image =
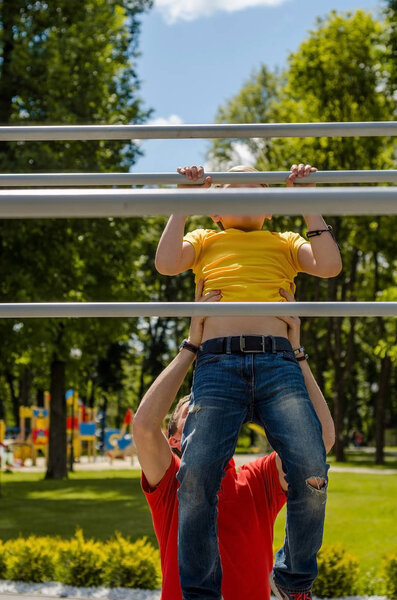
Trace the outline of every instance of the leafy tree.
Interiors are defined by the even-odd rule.
[[[139,14],[151,7],[151,0],[61,0],[55,3],[23,0],[1,0],[0,5],[0,82],[0,122],[16,124],[49,123],[141,123],[149,116],[138,95],[139,81],[136,71]],[[135,256],[131,250],[131,241],[141,225],[139,219],[125,221],[109,219],[85,221],[60,220],[0,222],[1,301],[122,300],[135,292],[139,300],[139,287],[133,278]],[[92,354],[105,354],[108,346],[128,336],[130,324],[126,321],[39,320],[16,324],[11,322],[1,323],[2,344],[1,357],[12,371],[11,358],[23,353],[31,359],[40,343],[50,365],[52,400],[49,462],[47,477],[66,477],[66,420],[64,392],[64,381],[67,364],[71,364],[70,349],[76,347],[81,349],[84,363],[92,362]],[[93,142],[3,143],[0,148],[0,167],[3,171],[98,171],[127,170],[140,152],[134,142]]]
[[[339,15],[335,12],[317,20],[316,26],[288,61],[288,66],[275,88],[270,77],[262,79],[264,93],[260,93],[260,82],[255,75],[226,106],[218,111],[218,120],[237,122],[244,119],[245,111],[242,99],[255,97],[249,108],[249,118],[254,122],[307,122],[388,120],[392,118],[393,102],[385,87],[382,67],[385,57],[385,46],[380,43],[385,33],[385,25],[363,11]],[[338,460],[344,460],[344,446],[349,425],[356,425],[360,417],[368,423],[375,418],[376,389],[383,390],[385,403],[388,391],[377,382],[378,378],[386,379],[372,353],[384,331],[374,325],[374,319],[339,318],[304,321],[304,339],[307,347],[316,349],[315,372],[321,386],[331,395],[337,434],[335,450]],[[306,300],[374,300],[386,288],[396,285],[394,241],[396,224],[396,217],[338,217],[327,219],[332,225],[341,246],[344,271],[339,277],[327,281],[300,275],[296,297]],[[383,169],[392,167],[392,144],[389,138],[282,138],[248,150],[253,153],[256,167],[260,169],[288,169],[293,162],[310,162],[322,170],[359,169]],[[299,230],[303,234],[303,224],[301,218],[274,218],[274,228]],[[220,165],[227,154],[227,148],[223,147],[218,157]],[[217,146],[213,146],[213,160],[217,161]],[[373,425],[369,425],[367,434],[372,435]],[[229,144],[229,156],[234,147]]]
[[[386,52],[388,60],[387,65],[389,73],[389,90],[392,95],[394,94],[394,100],[397,89],[397,0],[387,0],[385,9],[386,19],[386,37],[385,35]]]

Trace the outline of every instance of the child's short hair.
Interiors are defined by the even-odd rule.
[[[259,172],[258,170],[251,166],[245,165],[238,165],[228,169],[227,173],[228,172]],[[216,184],[215,187],[223,187],[223,184]],[[270,187],[266,184],[259,184],[263,187]]]
[[[229,169],[228,168],[228,172],[259,172],[258,170],[251,166],[245,165],[238,165]],[[259,184],[263,187],[270,187],[266,184]]]

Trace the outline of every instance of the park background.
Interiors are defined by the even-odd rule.
[[[0,124],[112,124],[203,121],[227,123],[394,120],[396,113],[397,49],[397,2],[393,0],[376,3],[332,2],[215,3],[188,4],[188,12],[177,2],[152,4],[149,0],[59,0],[55,3],[1,0],[0,5]],[[51,393],[51,429],[47,483],[32,475],[8,474],[2,481],[0,537],[7,539],[40,531],[42,517],[62,509],[58,501],[46,507],[54,490],[74,489],[62,510],[73,515],[65,529],[55,517],[48,533],[69,536],[79,524],[88,535],[101,540],[116,528],[133,538],[146,533],[153,539],[148,513],[135,480],[133,486],[128,475],[112,479],[114,494],[126,509],[121,524],[113,507],[109,529],[91,527],[83,508],[86,484],[93,518],[103,502],[115,502],[104,476],[95,486],[72,474],[68,482],[65,390],[75,388],[87,407],[106,408],[109,426],[120,427],[127,408],[136,407],[148,386],[172,357],[187,331],[187,320],[154,319],[104,319],[4,320],[0,322],[0,418],[10,427],[19,425],[19,406],[43,405],[46,390]],[[194,298],[191,272],[172,278],[161,277],[154,269],[154,251],[166,219],[152,218],[85,220],[25,220],[0,222],[0,293],[2,302],[71,301],[182,301]],[[146,142],[21,142],[0,144],[1,172],[103,172],[172,170],[180,163],[203,162],[213,170],[222,170],[237,162],[248,162],[261,170],[286,170],[295,161],[310,162],[322,170],[394,168],[396,151],[391,137],[252,140],[216,140],[212,142]],[[396,319],[367,318],[304,319],[302,339],[310,355],[310,363],[332,411],[337,429],[333,463],[396,468],[397,382]],[[342,251],[344,269],[338,277],[328,281],[299,275],[296,299],[319,301],[397,300],[396,217],[329,217]],[[334,474],[334,506],[331,492],[326,535],[354,549],[374,579],[384,554],[396,549],[395,505],[396,475]],[[305,231],[302,218],[273,217],[272,228]],[[354,431],[360,432],[368,452],[354,453],[349,447]],[[207,226],[208,218],[195,215],[188,225]],[[45,509],[36,514],[34,497],[41,492]],[[248,450],[255,441],[245,431],[240,444]],[[74,504],[78,492],[82,502]],[[22,498],[24,511],[17,509]]]

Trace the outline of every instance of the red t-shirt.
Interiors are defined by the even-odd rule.
[[[253,600],[266,600],[270,598],[270,590],[268,580],[273,562],[272,548],[274,523],[277,515],[286,500],[286,495],[281,488],[275,460],[276,456],[273,452],[270,456],[260,458],[240,467],[236,468],[233,459],[227,466],[218,497],[218,535],[223,574],[222,585],[222,593],[224,600],[248,599]],[[152,514],[153,523],[160,550],[163,578],[161,600],[182,600],[178,569],[177,549],[178,509],[177,489],[179,484],[176,478],[180,461],[173,453],[171,464],[163,478],[155,488],[150,487],[143,473],[141,483]]]

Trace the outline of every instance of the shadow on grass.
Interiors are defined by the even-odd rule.
[[[31,478],[17,473],[2,478],[2,496],[0,500],[0,530],[2,540],[14,538],[20,534],[25,537],[31,534],[42,536],[48,535],[68,538],[73,535],[77,527],[81,527],[86,537],[105,541],[117,531],[133,539],[146,535],[152,543],[156,543],[149,508],[140,486],[140,472],[128,472],[116,475],[112,472],[103,472],[99,474],[75,473],[68,480],[58,481],[48,481],[35,474]]]

